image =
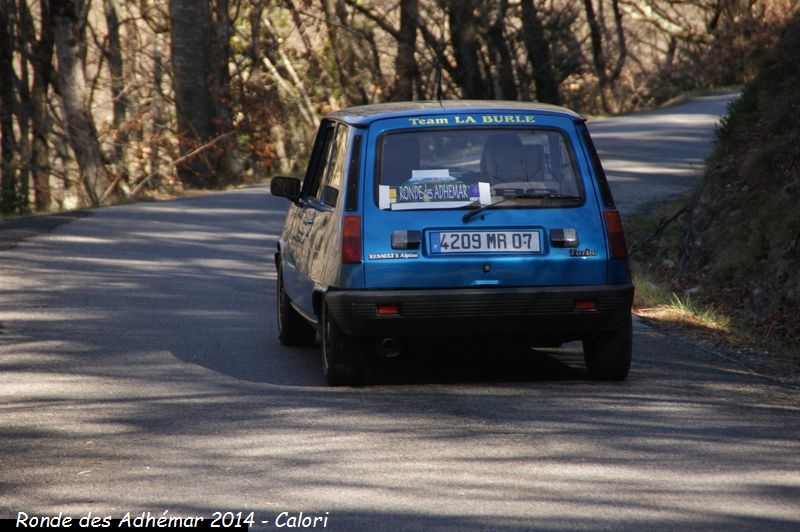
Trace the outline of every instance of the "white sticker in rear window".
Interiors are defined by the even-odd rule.
[[[491,190],[489,182],[480,182],[472,184],[466,184],[451,176],[446,168],[432,170],[414,170],[411,179],[399,185],[394,186],[384,185],[379,185],[379,208],[386,210],[403,210],[433,208],[456,208],[472,204],[487,205],[491,203]]]

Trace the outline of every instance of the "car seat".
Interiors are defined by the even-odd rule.
[[[544,151],[542,146],[522,144],[517,134],[509,133],[497,133],[488,135],[481,160],[481,171],[487,175],[494,182],[524,182],[531,181],[536,174],[541,174]]]

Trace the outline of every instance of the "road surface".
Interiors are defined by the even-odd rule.
[[[543,352],[490,352],[492,363],[481,363],[483,352],[453,353],[427,364],[423,353],[404,376],[392,377],[386,368],[377,368],[378,384],[366,388],[325,388],[318,348],[283,348],[276,339],[272,254],[287,205],[260,186],[218,194],[97,210],[0,253],[0,516],[68,514],[135,518],[145,511],[154,516],[210,516],[216,511],[252,512],[258,529],[275,530],[303,512],[334,530],[518,530],[535,528],[684,529],[762,528],[796,530],[800,525],[800,402],[797,389],[765,379],[685,340],[637,323],[635,328],[633,368],[627,382],[597,383],[587,380],[578,344]],[[635,116],[590,125],[607,157],[614,188],[624,205],[651,196],[626,193],[622,179],[646,179],[616,173],[648,158],[644,151],[622,149],[637,138],[658,138],[654,131],[684,109],[680,106],[638,126]],[[700,156],[654,143],[652,167],[666,175]],[[688,134],[708,135],[706,121],[686,127]],[[615,126],[630,139],[616,141]]]
[[[734,98],[735,94],[721,94],[696,98],[676,106],[620,117],[589,121],[588,126],[608,176],[617,205],[623,214],[634,214],[654,203],[662,202],[685,193],[693,189],[702,173],[705,158],[711,153],[715,130],[719,117],[725,114],[727,105]]]

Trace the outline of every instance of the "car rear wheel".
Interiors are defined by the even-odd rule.
[[[277,289],[277,317],[279,337],[281,344],[288,346],[309,345],[313,344],[316,334],[315,328],[304,319],[292,306],[289,297],[285,294],[282,272],[281,268],[278,268]]]
[[[584,356],[586,367],[589,375],[592,379],[602,381],[615,381],[624,380],[628,374],[630,368],[632,351],[632,325],[630,316],[628,316],[623,325],[613,330],[597,332],[583,340]]]
[[[329,316],[327,304],[323,304],[320,326],[323,361],[323,371],[326,382],[331,386],[351,386],[363,384],[365,373],[365,351],[363,338],[355,337],[343,333],[339,327]]]

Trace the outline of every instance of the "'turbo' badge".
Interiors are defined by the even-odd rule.
[[[589,249],[580,250],[574,249],[570,249],[570,257],[593,257],[598,255],[597,251]]]

